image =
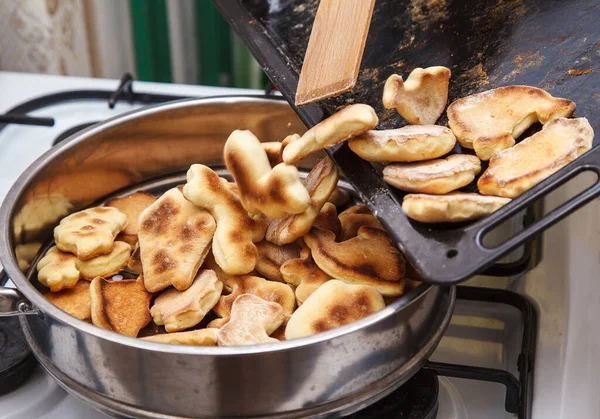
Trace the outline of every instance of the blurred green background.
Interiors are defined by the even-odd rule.
[[[265,74],[238,37],[232,31],[211,0],[196,0],[193,5],[194,13],[196,54],[189,54],[197,59],[197,84],[216,86],[230,86],[260,89],[265,88],[268,80]],[[136,73],[139,80],[161,82],[173,82],[172,55],[169,33],[169,25],[167,0],[129,0],[130,8]]]

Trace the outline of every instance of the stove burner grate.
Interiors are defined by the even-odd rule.
[[[5,394],[17,388],[27,380],[36,367],[37,363],[30,351],[21,328],[18,317],[0,317],[0,395]]]

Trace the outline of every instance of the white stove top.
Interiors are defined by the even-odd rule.
[[[600,306],[594,302],[600,294],[600,202],[597,200],[545,233],[543,262],[525,277],[518,280],[483,279],[485,283],[508,288],[529,296],[536,304],[539,314],[539,330],[535,368],[533,411],[533,419],[600,418],[600,400],[595,389],[600,388],[600,331],[596,326],[600,313]],[[519,317],[515,312],[487,304],[458,303],[452,324],[433,357],[437,361],[506,369],[517,375],[516,359],[519,349],[521,329]],[[0,132],[0,201],[23,170],[40,155],[49,148],[56,137],[70,127],[84,123],[104,119],[140,106],[119,102],[113,111],[103,101],[80,101],[76,103],[56,105],[37,111],[31,115],[53,117],[57,121],[53,128],[10,125]],[[0,398],[0,418],[96,418],[105,417],[67,394],[39,368],[33,377],[21,388]],[[438,418],[514,418],[504,411],[504,386],[461,379],[440,378],[440,404]],[[75,89],[116,89],[118,81],[108,80],[35,75],[0,72],[0,114],[22,102],[46,94]],[[240,93],[262,93],[248,90],[136,82],[134,86],[135,91],[191,96],[205,96]],[[576,182],[565,190],[560,190],[545,201],[550,205],[560,203],[583,182]]]

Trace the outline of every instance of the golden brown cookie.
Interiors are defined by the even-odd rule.
[[[140,253],[139,243],[138,243],[131,254],[129,259],[127,263],[127,267],[131,272],[136,274],[140,274],[143,272],[143,268]]]
[[[282,308],[279,304],[264,300],[252,294],[242,294],[233,302],[231,313],[231,320],[218,330],[218,346],[236,346],[275,342],[279,340],[269,337],[269,334],[273,333],[281,324],[284,320],[285,316]]]
[[[338,238],[342,230],[341,222],[338,217],[337,213],[337,209],[335,205],[329,202],[326,202],[321,209],[313,225],[315,227],[322,229],[331,231],[335,233]]]
[[[90,286],[90,282],[86,281],[78,281],[73,288],[67,289],[57,292],[49,292],[44,294],[45,297],[57,307],[71,315],[81,320],[85,320],[91,318],[91,309],[90,294],[89,290]]]
[[[435,66],[424,69],[418,68],[412,70],[405,83],[401,76],[395,74],[389,77],[384,85],[383,96],[383,103],[385,108],[390,109],[395,108],[402,117],[411,124],[419,125],[434,124],[439,118],[443,112],[448,99],[448,88],[451,72],[447,67]]]
[[[348,203],[350,199],[350,195],[348,191],[344,189],[337,187],[334,191],[330,196],[328,200],[331,203],[338,207],[342,206]]]
[[[60,223],[54,230],[54,239],[59,250],[75,254],[79,260],[87,260],[110,252],[112,248],[115,237],[127,224],[127,216],[115,208],[109,207],[96,207],[74,213],[62,219]]]
[[[40,283],[49,288],[51,292],[57,292],[66,289],[73,288],[79,279],[80,275],[77,265],[77,258],[71,253],[62,252],[55,246],[48,250],[46,254],[40,260],[37,265],[38,275],[38,279]]]
[[[117,198],[109,201],[104,205],[116,208],[121,212],[126,215],[128,221],[127,225],[121,234],[136,236],[138,233],[139,226],[138,221],[139,217],[143,210],[155,202],[157,198],[155,196],[145,192],[136,192],[128,196],[121,198]]]
[[[534,123],[539,121],[543,124],[560,117],[570,117],[575,111],[575,103],[566,99],[556,98],[541,89],[529,86],[507,86],[475,94],[457,100],[448,106],[447,113],[450,127],[463,147],[473,148],[480,160],[488,160],[501,151],[511,147],[515,144],[515,139]]]
[[[393,186],[401,190],[409,192],[433,194],[444,194],[455,190],[470,184],[481,170],[481,164],[479,158],[475,156],[463,154],[450,155],[445,159],[438,159],[425,162],[398,164],[394,164],[386,166],[383,171],[384,181]]]
[[[271,168],[267,155],[257,137],[249,131],[235,130],[228,138],[224,147],[224,160],[239,189],[240,199],[243,206],[250,215],[264,214],[271,218],[280,218],[287,214],[298,214],[304,212],[310,204],[310,198],[300,179],[297,168],[287,164],[279,164]]]
[[[112,249],[110,253],[96,257],[92,259],[84,261],[77,261],[77,267],[80,273],[80,277],[87,280],[91,280],[99,276],[104,277],[110,277],[119,273],[127,264],[130,257],[131,249],[130,245],[124,242],[115,241]]]
[[[515,198],[577,158],[591,148],[594,136],[594,132],[586,118],[569,119],[565,118],[557,118],[547,123],[542,130],[512,147],[499,153],[491,159],[488,168],[478,180],[479,191],[483,194]]]
[[[425,223],[450,223],[476,220],[489,215],[508,203],[511,199],[498,197],[480,195],[475,193],[454,192],[444,195],[408,194],[403,198],[402,208],[408,218]]]
[[[226,273],[234,275],[246,274],[253,270],[256,263],[257,251],[254,243],[262,240],[264,232],[254,219],[249,216],[236,196],[230,191],[228,182],[217,175],[213,170],[206,166],[194,163],[187,172],[187,181],[183,193],[186,199],[196,205],[209,211],[215,220],[217,225],[212,244],[212,251],[217,263]]]
[[[341,231],[338,237],[340,242],[350,239],[357,236],[359,228],[366,226],[379,229],[385,231],[376,217],[373,215],[365,204],[357,204],[340,213],[338,217],[341,224]]]
[[[349,141],[349,146],[353,152],[365,160],[373,162],[406,162],[423,161],[438,158],[450,152],[456,144],[456,138],[450,129],[442,126],[432,125],[410,125],[397,129],[373,131],[369,131]]]
[[[220,327],[228,321],[230,317],[232,305],[236,298],[243,294],[253,294],[265,300],[277,303],[282,307],[285,315],[291,315],[295,307],[295,297],[292,289],[289,285],[279,282],[269,281],[264,278],[248,275],[242,276],[230,276],[224,280],[224,291],[219,301],[212,310],[220,317],[209,323],[208,327]]]
[[[283,151],[283,159],[285,163],[290,164],[296,163],[310,154],[333,146],[376,127],[379,121],[373,108],[368,105],[362,104],[354,104],[346,107],[316,125],[310,129],[301,137],[291,141],[285,147]]]
[[[282,218],[272,220],[267,229],[266,236],[267,240],[278,245],[282,245],[291,243],[308,233],[313,225],[321,209],[335,188],[339,177],[339,174],[336,167],[330,158],[326,157],[319,162],[311,171],[306,178],[306,188],[310,195],[311,202],[307,210],[300,214],[291,214],[287,215]]]
[[[219,300],[223,287],[223,283],[218,280],[214,271],[210,270],[200,270],[191,286],[186,291],[181,291],[171,288],[164,291],[157,297],[150,311],[156,325],[164,325],[167,332],[178,332],[192,327],[199,323],[214,306]]]
[[[139,242],[144,274],[144,283],[148,292],[158,292],[172,285],[179,290],[186,290],[192,283],[198,270],[210,249],[216,226],[215,220],[208,211],[200,208],[185,199],[183,195],[176,187],[166,192],[153,204],[144,210],[140,216]]]
[[[275,141],[277,142],[262,142],[261,144],[263,148],[267,155],[271,168],[283,162],[282,155],[282,150],[283,150],[281,142]]]
[[[319,287],[331,279],[331,277],[318,267],[311,256],[310,249],[303,250],[300,258],[293,259],[288,261],[282,265],[280,271],[285,282],[295,287],[295,294],[298,307]]]
[[[330,280],[319,288],[307,298],[303,305],[298,308],[290,318],[286,328],[285,335],[287,340],[308,336],[330,330],[354,322],[383,309],[385,305],[382,295],[373,287],[367,285],[349,284],[339,280]]]
[[[140,330],[150,322],[151,318],[149,307],[152,296],[146,290],[141,281],[131,280],[110,281],[97,276],[90,284],[91,312],[92,323],[98,327],[131,337],[136,337]]]
[[[262,276],[269,280],[283,282],[283,279],[280,270],[281,265],[287,261],[299,257],[300,253],[300,247],[294,243],[279,246],[268,241],[264,240],[256,244],[258,251],[258,256],[256,266],[256,271]]]
[[[310,247],[312,256],[319,267],[330,276],[348,283],[370,285],[378,289],[384,296],[392,296],[402,294],[404,288],[405,260],[402,254],[396,249],[391,238],[383,231],[369,227],[361,227],[356,237],[339,243],[335,242],[335,235],[330,231],[314,229],[304,237],[306,244]]]
[[[199,346],[217,346],[217,341],[218,329],[210,328],[202,329],[156,335],[141,338],[141,339],[154,342],[173,344]]]

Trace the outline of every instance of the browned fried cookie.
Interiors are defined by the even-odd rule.
[[[488,168],[478,180],[479,191],[484,194],[515,198],[577,158],[591,148],[594,136],[594,132],[586,118],[569,119],[565,118],[558,118],[549,122],[538,132],[509,149],[502,151],[491,159]]]
[[[575,111],[575,103],[567,99],[555,98],[548,93],[541,89],[529,86],[507,86],[475,94],[457,100],[448,106],[447,113],[450,127],[463,147],[473,148],[480,160],[488,160],[502,150],[512,147],[519,136],[534,123],[539,121],[543,124],[560,117],[570,117]]]
[[[344,189],[337,187],[330,196],[328,200],[331,203],[338,207],[342,206],[348,203],[350,199],[350,195],[348,191]]]
[[[476,220],[489,215],[508,203],[511,199],[498,197],[481,195],[474,193],[453,192],[445,195],[408,194],[403,198],[402,208],[408,218],[425,223],[450,223]]]
[[[146,290],[141,281],[131,280],[110,281],[97,276],[90,284],[91,312],[92,323],[98,327],[131,337],[136,337],[140,330],[150,322],[151,318],[149,307],[152,296]]]
[[[285,315],[282,308],[279,304],[264,300],[252,294],[242,294],[234,301],[231,311],[231,320],[218,330],[218,342],[219,346],[236,346],[275,342],[278,340],[268,336],[281,325],[285,318]]]
[[[312,256],[319,267],[330,276],[348,283],[355,283],[373,286],[385,296],[390,296],[402,294],[404,288],[405,260],[401,253],[396,249],[391,238],[383,231],[373,228],[364,226],[359,229],[356,237],[339,243],[335,242],[335,235],[331,232],[324,230],[314,229],[303,238],[311,250]]]
[[[349,146],[353,152],[365,160],[373,162],[409,162],[429,160],[440,157],[450,152],[456,144],[456,138],[450,129],[442,126],[432,125],[409,125],[397,129],[369,131],[350,140]]]
[[[129,244],[133,250],[137,245],[138,243],[138,238],[137,234],[135,235],[129,235],[121,233],[116,236],[115,241],[121,241]]]
[[[311,202],[306,211],[300,214],[289,214],[282,218],[272,220],[267,229],[266,236],[267,240],[279,245],[291,243],[308,233],[313,225],[321,209],[335,188],[339,177],[339,174],[336,167],[330,158],[326,157],[319,162],[311,171],[306,178],[306,188],[310,195]]]
[[[183,194],[190,202],[209,211],[214,218],[217,225],[212,246],[212,251],[217,263],[226,273],[234,275],[246,274],[253,270],[256,263],[257,251],[254,243],[263,239],[264,231],[253,218],[249,216],[236,196],[230,191],[228,182],[217,175],[213,170],[206,166],[194,163],[187,172],[187,182],[184,188]]]
[[[156,335],[140,338],[149,341],[171,344],[202,346],[217,346],[217,341],[218,329],[210,328],[202,329]]]
[[[80,277],[87,280],[91,280],[98,276],[105,277],[109,277],[117,274],[126,266],[130,256],[131,250],[130,245],[124,242],[115,241],[112,249],[110,253],[103,255],[84,261],[77,261],[77,267],[80,273]]]
[[[326,202],[321,209],[313,225],[315,227],[322,229],[331,231],[335,233],[338,238],[342,230],[341,222],[338,217],[337,213],[337,209],[335,205],[329,202]]]
[[[310,129],[301,137],[289,142],[285,147],[283,151],[283,159],[285,163],[290,164],[296,163],[310,154],[316,151],[331,147],[376,127],[379,121],[373,108],[368,105],[362,104],[354,104],[346,107],[316,125]]]
[[[89,290],[90,286],[90,282],[86,281],[78,281],[73,288],[67,289],[57,292],[49,292],[44,294],[45,297],[57,307],[71,315],[81,320],[85,320],[91,318],[91,311],[90,294]]]
[[[317,289],[294,313],[289,320],[286,328],[285,335],[287,340],[299,338],[319,333],[339,327],[361,319],[384,308],[385,304],[382,295],[373,287],[366,285],[350,284],[337,280],[330,280]]]
[[[128,221],[127,225],[121,234],[136,236],[138,233],[139,226],[138,221],[139,217],[143,210],[155,202],[157,198],[155,196],[145,192],[136,192],[128,196],[111,200],[106,203],[106,206],[117,208],[121,212],[126,215]]]
[[[224,291],[222,296],[213,309],[220,318],[209,323],[208,327],[220,327],[229,320],[232,305],[236,298],[243,294],[253,294],[265,300],[277,303],[283,307],[283,311],[286,316],[291,315],[295,307],[295,298],[294,293],[290,286],[281,282],[269,281],[264,278],[248,275],[242,276],[230,276],[224,280]],[[224,294],[229,291],[229,294]]]
[[[269,280],[283,282],[283,279],[280,270],[282,264],[291,259],[299,257],[300,253],[300,248],[297,244],[292,243],[280,246],[265,240],[264,240],[256,244],[258,251],[258,257],[256,265],[256,269],[259,274]]]
[[[148,292],[157,292],[172,285],[179,290],[185,290],[190,286],[209,250],[216,227],[215,221],[208,211],[200,208],[185,199],[183,195],[176,187],[166,192],[153,204],[144,210],[140,216],[139,242],[144,274],[144,283]]]
[[[60,251],[56,246],[50,248],[37,264],[38,275],[38,279],[40,283],[49,288],[51,292],[57,292],[66,289],[73,288],[80,278],[80,274],[77,265],[77,259],[73,254]]]
[[[425,162],[397,164],[388,165],[383,171],[384,181],[393,186],[404,191],[433,194],[444,194],[455,190],[470,184],[481,170],[481,164],[479,158],[475,156],[463,154],[456,154],[443,159],[432,160]]]
[[[285,282],[295,287],[295,294],[298,307],[319,287],[332,278],[318,267],[311,256],[310,249],[306,249],[301,252],[301,257],[287,261],[281,267],[280,271]]]
[[[262,142],[261,144],[263,148],[267,155],[271,168],[283,162],[282,156],[282,152],[283,148],[281,142],[275,141],[277,142]]]
[[[388,109],[395,108],[402,117],[411,124],[434,124],[442,114],[448,99],[448,88],[451,72],[447,67],[436,66],[423,69],[418,67],[412,71],[405,83],[401,76],[395,74],[389,77],[384,85],[383,98],[384,107]]]
[[[192,327],[199,323],[214,306],[219,300],[223,286],[222,282],[219,281],[214,271],[210,270],[200,270],[191,286],[186,291],[181,291],[171,288],[164,291],[157,297],[150,311],[156,325],[164,325],[167,332],[175,332],[184,330]]]
[[[54,238],[57,246],[61,251],[73,253],[81,260],[87,260],[108,253],[112,250],[113,243],[116,236],[127,224],[127,216],[115,208],[109,207],[96,207],[74,213],[62,219],[60,223],[54,230]]]
[[[365,204],[357,204],[340,213],[338,217],[341,224],[341,233],[338,235],[339,241],[345,241],[357,236],[359,228],[366,226],[379,229],[383,231],[384,230],[377,218],[373,215]]]
[[[283,163],[271,168],[267,155],[257,137],[249,131],[235,130],[228,138],[224,147],[224,159],[227,167],[234,178],[239,190],[240,199],[243,206],[252,216],[262,213],[271,218],[280,218],[287,214],[298,214],[304,212],[310,204],[310,197],[301,181],[296,167]]]

